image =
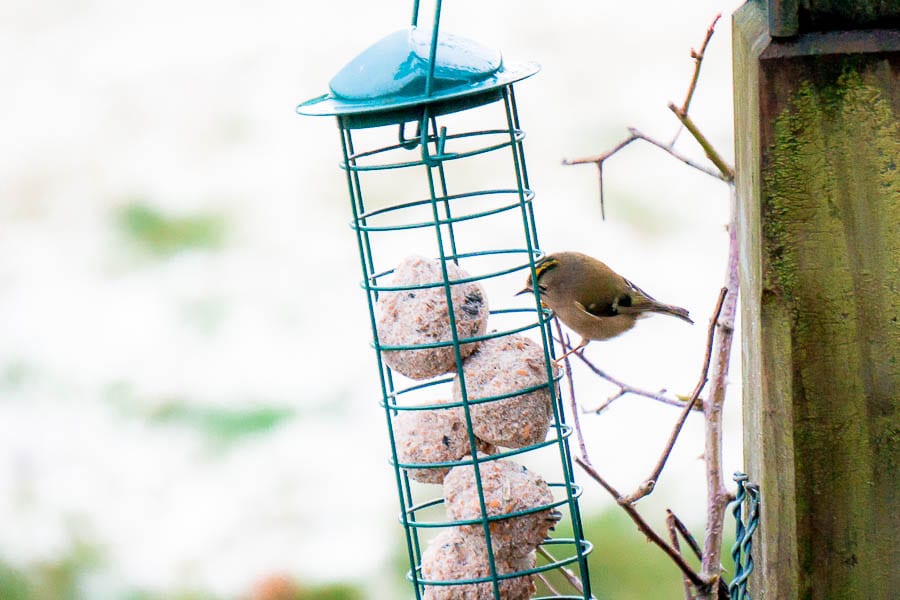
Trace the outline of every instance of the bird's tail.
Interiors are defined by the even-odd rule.
[[[618,313],[629,314],[635,314],[639,316],[646,316],[647,313],[657,313],[669,315],[679,318],[691,324],[695,322],[690,318],[688,310],[677,306],[665,304],[645,296],[631,306],[617,306]]]
[[[690,318],[688,310],[677,306],[660,303],[654,301],[652,305],[647,310],[658,313],[670,315],[681,319],[693,325],[694,321]]]
[[[624,278],[625,284],[630,288],[631,292],[628,305],[617,304],[616,309],[621,313],[637,313],[639,317],[641,313],[653,312],[670,315],[681,319],[691,324],[695,322],[689,317],[689,311],[683,308],[659,302],[630,281]]]

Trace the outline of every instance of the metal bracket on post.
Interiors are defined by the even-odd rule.
[[[748,588],[748,580],[754,566],[751,550],[752,546],[752,537],[759,524],[759,513],[761,504],[759,486],[754,483],[749,482],[747,474],[740,472],[736,472],[733,477],[738,486],[736,497],[732,504],[732,510],[736,523],[736,538],[731,552],[735,567],[735,574],[729,586],[729,593],[731,600],[752,600]],[[745,519],[743,513],[743,508],[746,501],[748,505]]]

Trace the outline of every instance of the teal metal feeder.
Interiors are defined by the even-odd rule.
[[[418,28],[419,1],[413,3],[411,27],[386,36],[350,61],[330,82],[330,93],[299,104],[299,114],[337,117],[363,278],[361,285],[367,296],[384,409],[410,567],[408,574],[416,598],[528,598],[533,577],[565,566],[575,573],[583,589],[541,598],[592,599],[587,560],[592,547],[584,538],[568,440],[573,428],[565,424],[549,314],[533,294],[530,307],[515,306],[514,296],[541,258],[536,226],[513,85],[539,71],[537,64],[506,62],[499,52],[465,38],[439,32],[441,1],[437,0],[431,28]],[[522,383],[516,363],[484,366],[489,348],[524,349],[536,352],[526,363],[538,380]],[[405,333],[418,335],[439,321],[446,325],[445,337],[396,339],[386,333],[385,313],[396,315]],[[523,398],[546,398],[545,428],[536,435],[523,416],[534,413]],[[485,369],[490,377],[518,381],[519,388],[485,391]],[[430,460],[409,451],[411,443],[439,440]],[[419,303],[434,314],[422,316],[404,312],[403,303]],[[431,276],[403,279],[406,268],[430,270]],[[496,431],[516,428],[523,438],[492,437]],[[546,535],[548,530],[572,530],[569,537]],[[478,566],[466,574],[452,569],[463,564]],[[511,477],[498,488],[501,471]],[[452,480],[463,487],[447,491]],[[536,538],[528,523],[538,523]],[[403,356],[426,360],[398,361]]]

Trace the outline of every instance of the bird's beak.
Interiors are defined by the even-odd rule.
[[[519,296],[525,294],[533,294],[534,289],[530,287],[526,287],[515,294],[515,296]]]

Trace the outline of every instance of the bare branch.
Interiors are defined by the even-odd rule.
[[[648,539],[662,549],[676,564],[685,576],[699,589],[706,588],[705,583],[696,572],[685,560],[682,555],[656,533],[646,522],[640,514],[631,504],[624,502],[621,496],[609,483],[605,481],[593,467],[576,457],[575,461],[591,477],[607,490],[631,518]]]
[[[579,352],[575,353],[594,373],[619,387],[618,391],[590,412],[600,412],[616,400],[628,394],[636,394],[681,407],[682,411],[662,455],[650,477],[630,496],[624,497],[598,474],[587,458],[580,426],[576,423],[584,457],[574,459],[586,472],[611,494],[647,537],[669,555],[682,572],[685,583],[685,598],[691,599],[695,590],[697,600],[728,599],[727,587],[721,577],[720,560],[725,509],[732,496],[726,489],[722,475],[722,412],[733,336],[738,288],[738,249],[736,239],[736,193],[734,187],[734,167],[728,164],[699,129],[688,114],[693,96],[696,90],[705,53],[721,14],[717,15],[708,28],[699,52],[692,49],[691,55],[695,62],[693,74],[681,107],[669,102],[668,107],[699,144],[716,169],[702,165],[673,149],[678,133],[670,144],[665,144],[633,128],[628,128],[629,136],[608,151],[597,156],[562,161],[566,165],[591,163],[597,166],[600,189],[601,212],[605,213],[603,187],[603,164],[610,158],[636,140],[648,142],[689,166],[728,183],[731,191],[731,215],[729,225],[729,253],[725,285],[720,293],[708,332],[705,357],[700,380],[686,403],[664,396],[664,390],[656,393],[638,389],[617,380],[596,367]],[[665,541],[649,527],[632,504],[639,498],[651,493],[666,463],[688,415],[693,408],[703,410],[705,419],[705,458],[707,489],[707,516],[706,539],[702,550],[681,521],[669,510],[667,521],[671,544]],[[681,553],[679,533],[701,560],[701,568],[698,573],[687,563]],[[708,383],[710,387],[707,401],[700,401],[700,393]],[[577,415],[574,389],[570,373],[569,382],[572,391],[573,413]],[[565,367],[570,371],[568,356]]]
[[[728,182],[733,182],[734,178],[734,170],[732,166],[728,165],[704,135],[700,131],[689,116],[673,103],[669,103],[668,107],[682,123],[700,145],[711,162],[718,168],[724,179]]]
[[[583,409],[586,413],[590,412],[598,414],[604,410],[609,406],[616,400],[624,396],[629,392],[626,388],[620,386],[619,390],[614,394],[610,396],[605,400],[601,404],[595,408],[589,409]]]
[[[667,509],[667,521],[671,520],[678,531],[687,542],[695,554],[698,559],[702,559],[701,548],[694,537],[684,523],[670,509]]]
[[[715,16],[715,17],[707,30],[706,35],[699,52],[691,49],[691,56],[695,61],[695,68],[685,99],[681,107],[681,112],[688,113],[690,103],[698,82],[700,70],[707,46],[714,32],[716,24],[721,17],[721,12]]]
[[[580,579],[570,570],[564,566],[560,566],[558,569],[562,575],[566,578],[570,585],[579,592],[583,594],[583,585]],[[557,561],[554,556],[542,546],[537,546],[537,552],[552,563]],[[580,459],[576,458],[576,462]]]
[[[562,164],[567,166],[571,165],[592,163],[597,164],[604,162],[607,159],[611,157],[638,138],[639,136],[632,134],[629,137],[622,141],[610,150],[602,154],[592,157],[586,157],[574,159],[563,159]]]
[[[599,188],[601,211],[601,218],[605,221],[605,207],[604,196],[603,173],[603,165],[606,160],[640,137],[632,133],[629,137],[622,141],[609,151],[596,157],[588,157],[576,159],[563,159],[562,164],[567,165],[584,164],[591,163],[595,164],[598,170]]]
[[[603,168],[603,162],[598,162],[597,164],[599,192],[600,198],[601,220],[605,221],[605,206],[604,191]]]
[[[555,596],[562,596],[562,594],[556,589],[542,573],[537,573],[536,576],[547,589],[549,592]]]
[[[692,49],[691,56],[695,62],[695,68],[683,104],[679,107],[670,102],[669,107],[675,114],[681,123],[694,137],[718,170],[712,170],[692,160],[674,149],[674,145],[680,133],[681,127],[676,133],[671,142],[666,144],[646,135],[634,128],[629,128],[629,136],[604,153],[594,156],[563,160],[562,165],[589,164],[596,165],[598,173],[601,216],[605,221],[605,204],[603,174],[604,162],[636,140],[643,140],[663,150],[685,164],[706,174],[730,183],[734,181],[734,169],[723,160],[720,155],[695,125],[688,115],[689,107],[697,85],[702,64],[706,49],[715,30],[715,25],[722,16],[718,13],[708,28],[699,52]]]
[[[717,170],[711,169],[694,161],[685,155],[675,150],[672,144],[667,145],[633,128],[628,129],[637,138],[647,142],[663,150],[672,156],[685,164],[710,176],[725,181],[729,181],[722,173]]]
[[[708,328],[705,357],[700,377],[673,430],[666,446],[653,472],[637,490],[625,498],[630,504],[652,492],[664,467],[692,407],[708,380],[708,374],[716,329],[723,306],[724,300],[728,291],[727,288],[722,288]]]
[[[674,139],[671,144],[666,144],[634,128],[628,128],[629,136],[605,153],[595,156],[584,157],[573,159],[563,159],[562,165],[595,164],[598,170],[599,189],[601,209],[601,216],[605,221],[605,207],[603,175],[603,167],[606,160],[610,158],[633,142],[639,140],[644,141],[664,151],[685,164],[710,176],[728,182],[733,179],[733,173],[730,179],[721,172],[707,167],[696,162],[690,158],[674,149]]]
[[[667,509],[667,525],[670,530],[673,526],[682,537],[688,544],[698,559],[702,559],[701,548],[694,537],[683,522],[669,509]],[[719,577],[718,586],[718,596],[719,600],[730,600],[730,596],[728,586],[724,580]]]
[[[570,408],[581,454],[586,463],[591,464],[587,451],[585,441],[581,427],[580,416],[576,399],[570,359],[568,355],[564,358],[565,368],[569,390],[570,402]],[[569,336],[564,336],[561,324],[558,318],[554,317],[555,323],[561,344],[566,352],[570,346]]]
[[[726,489],[721,469],[722,457],[722,412],[724,403],[737,307],[739,282],[738,277],[739,250],[736,233],[737,197],[735,188],[731,185],[730,202],[729,247],[726,276],[727,293],[717,325],[718,329],[710,380],[710,397],[703,407],[706,426],[705,444],[707,491],[707,529],[701,568],[701,575],[705,581],[715,585],[720,578],[720,560],[725,512],[730,496]],[[710,592],[704,597],[711,600],[717,596],[722,599],[721,586],[716,586],[717,592]]]
[[[659,392],[653,392],[639,388],[626,383],[610,375],[597,367],[583,355],[583,351],[579,351],[574,353],[593,373],[615,385],[619,388],[618,392],[596,407],[588,409],[583,409],[583,412],[590,413],[599,413],[606,409],[612,402],[627,394],[632,394],[652,399],[662,403],[682,408],[686,406],[687,402],[663,395],[664,389]],[[698,402],[694,410],[701,410],[702,408]]]
[[[679,541],[677,528],[673,518],[674,514],[669,510],[666,522],[671,545],[676,550],[681,554],[681,549]],[[692,586],[690,580],[682,573],[683,584],[683,588],[685,600],[693,600]]]
[[[693,75],[687,91],[685,99],[681,107],[682,112],[688,114],[689,106],[691,101],[699,79],[700,70],[707,46],[714,32],[715,25],[722,16],[719,12],[713,20],[707,31],[699,53],[691,48],[691,56],[695,61],[695,67]],[[669,145],[674,146],[684,126],[680,125]]]

